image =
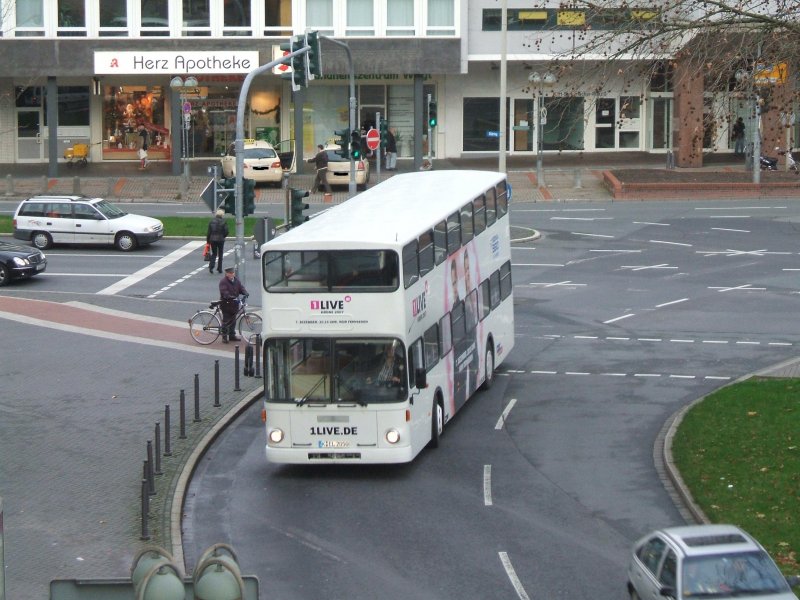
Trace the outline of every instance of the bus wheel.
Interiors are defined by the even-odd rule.
[[[491,388],[493,384],[494,378],[494,366],[495,368],[493,351],[489,348],[487,348],[485,359],[485,379],[482,385],[482,390],[487,390]]]
[[[436,448],[439,446],[439,440],[443,430],[443,407],[441,402],[438,398],[435,399],[431,417],[431,439],[429,443],[429,447]]]

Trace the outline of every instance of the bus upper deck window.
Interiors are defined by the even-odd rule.
[[[460,213],[461,235],[461,241],[462,245],[465,245],[472,240],[474,235],[473,212],[473,206],[472,202],[469,202],[462,207]]]
[[[447,249],[447,225],[446,221],[441,221],[435,225],[433,232],[435,265],[440,265],[446,258],[448,254]]]
[[[507,193],[506,182],[504,181],[496,185],[497,200],[497,204],[498,218],[504,216],[508,211],[508,197]]]
[[[418,242],[415,240],[404,247],[402,252],[403,254],[403,277],[405,289],[409,287],[419,279],[419,269],[417,248]]]
[[[495,189],[489,189],[485,195],[486,215],[486,219],[487,227],[492,225],[496,222],[497,216],[496,200]]]
[[[448,255],[452,255],[461,248],[461,236],[460,213],[456,212],[447,217],[447,243]]]

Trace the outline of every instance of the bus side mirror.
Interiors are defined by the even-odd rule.
[[[415,371],[415,376],[416,388],[423,389],[427,388],[426,370],[423,368],[417,368]]]

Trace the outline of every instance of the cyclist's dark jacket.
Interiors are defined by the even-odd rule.
[[[225,275],[219,282],[220,300],[236,300],[239,295],[248,295],[248,292],[237,277],[230,281]]]

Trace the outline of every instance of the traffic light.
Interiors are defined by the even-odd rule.
[[[321,51],[319,35],[317,31],[313,31],[306,34],[306,43],[310,48],[307,54],[306,53],[308,70],[307,79],[311,80],[322,77],[321,58]]]
[[[388,141],[388,123],[385,119],[381,119],[379,124],[380,138],[380,144],[381,148],[386,148]]]
[[[307,62],[307,52],[296,56],[292,58],[293,91],[308,86],[307,69],[306,60]],[[305,36],[297,35],[292,40],[292,52],[305,48]]]
[[[437,115],[437,105],[436,101],[431,100],[428,105],[428,123],[431,128],[435,128],[438,122]]]
[[[251,179],[243,179],[243,215],[249,215],[255,213],[255,180]]]
[[[290,188],[291,206],[291,212],[290,216],[291,226],[295,227],[308,220],[308,216],[304,216],[304,211],[309,208],[309,204],[303,202],[303,199],[309,196],[309,191],[295,188]]]
[[[351,145],[350,152],[354,160],[360,160],[362,157],[362,152],[361,135],[359,131],[353,130],[351,133]]]
[[[339,150],[336,150],[336,154],[347,160],[350,158],[349,149],[350,129],[334,130],[335,137],[334,143],[339,146]]]
[[[222,178],[219,182],[219,187],[232,191],[225,192],[226,195],[224,201],[224,212],[230,214],[235,215],[235,192],[232,190],[235,190],[236,178]]]

